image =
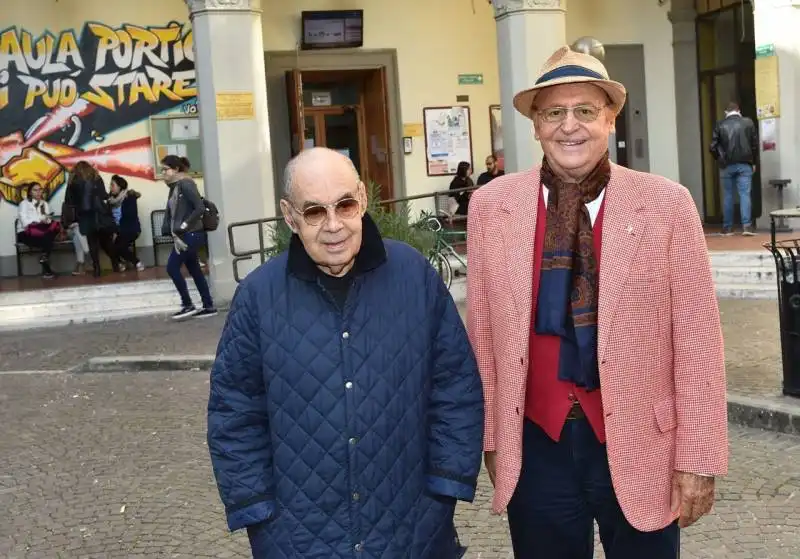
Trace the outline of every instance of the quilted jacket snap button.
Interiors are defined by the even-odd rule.
[[[347,381],[345,384],[345,388],[349,390],[353,388],[353,384],[351,381]]]
[[[363,550],[363,546],[361,543],[357,543],[356,545],[355,543],[354,549],[356,552],[360,552]]]
[[[342,334],[342,338],[344,339],[348,339],[350,335],[348,331],[347,333],[346,331]]]

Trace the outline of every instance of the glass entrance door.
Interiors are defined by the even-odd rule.
[[[723,118],[728,103],[735,102],[739,105],[742,113],[756,122],[755,81],[755,47],[753,31],[753,14],[750,2],[743,2],[701,15],[697,20],[698,63],[700,83],[700,103],[703,161],[704,221],[710,224],[720,224],[722,220],[722,196],[718,165],[709,152],[709,148],[716,123]],[[754,175],[751,195],[753,219],[761,215],[761,198],[760,177],[758,172]],[[734,216],[739,216],[738,201]]]

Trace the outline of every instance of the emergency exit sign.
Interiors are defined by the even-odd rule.
[[[482,74],[458,74],[458,85],[481,85],[484,83]]]

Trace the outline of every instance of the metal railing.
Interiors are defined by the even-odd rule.
[[[238,284],[243,279],[239,273],[239,263],[246,261],[250,261],[257,256],[262,264],[266,262],[268,258],[275,255],[275,248],[272,238],[274,227],[285,219],[281,216],[261,218],[232,223],[227,226],[227,232],[232,262],[234,279]],[[380,206],[392,206],[432,198],[434,199],[434,214],[440,216],[448,215],[445,207],[440,207],[441,200],[445,205],[452,195],[464,192],[471,192],[480,187],[475,186],[459,189],[436,191],[437,192],[379,201]],[[243,250],[237,246],[235,231],[257,227],[258,248]],[[466,216],[453,216],[448,220],[453,224],[466,222]],[[266,240],[269,235],[269,241]]]

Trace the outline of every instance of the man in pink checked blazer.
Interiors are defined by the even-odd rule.
[[[679,554],[679,529],[693,523],[713,507],[715,476],[726,475],[728,450],[725,373],[721,326],[704,235],[692,198],[684,187],[662,177],[630,170],[608,162],[607,141],[626,98],[625,86],[610,80],[601,61],[563,46],[547,61],[534,87],[515,95],[514,108],[530,118],[545,155],[541,167],[497,178],[473,194],[468,219],[468,331],[478,362],[485,392],[485,463],[494,487],[493,508],[497,514],[507,510],[515,557],[522,559],[587,559],[593,557],[593,523],[596,519],[607,559],[675,559]]]

